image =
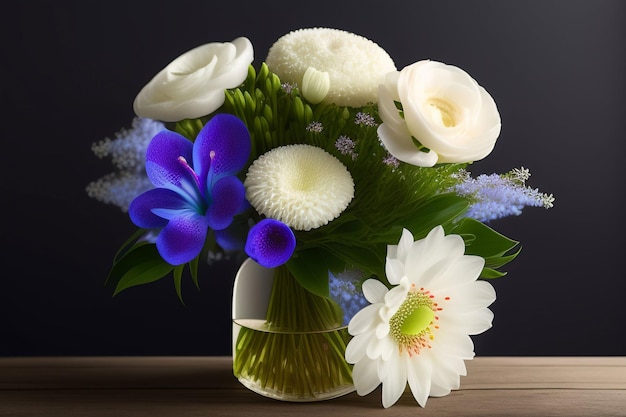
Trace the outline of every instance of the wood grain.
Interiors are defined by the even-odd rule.
[[[526,416],[603,417],[626,416],[626,357],[480,357],[467,362],[468,376],[461,379],[461,389],[446,397],[429,399],[425,408],[419,408],[408,390],[397,404],[386,410],[382,408],[380,388],[364,398],[354,393],[333,400],[313,403],[289,403],[264,398],[244,388],[232,374],[230,357],[54,357],[50,358],[0,358],[0,416],[86,416],[182,417],[191,416],[273,416],[430,416]]]

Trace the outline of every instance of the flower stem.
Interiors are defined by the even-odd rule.
[[[343,359],[349,336],[346,328],[341,328],[342,314],[341,310],[332,300],[318,296],[304,289],[291,274],[286,266],[275,268],[274,279],[266,319],[266,329],[262,330],[242,327],[239,332],[234,358],[233,370],[235,375],[248,386],[253,385],[253,390],[275,398],[298,401],[330,398],[352,391],[351,366]]]

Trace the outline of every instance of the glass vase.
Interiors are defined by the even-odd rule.
[[[272,269],[265,268],[248,258],[243,264],[236,275],[233,292],[233,372],[240,382],[249,389],[261,395],[279,400],[299,402],[317,401],[335,398],[354,391],[351,375],[351,367],[345,360],[344,355],[349,336],[346,326],[342,326],[342,313],[338,305],[329,299],[315,295],[302,287],[284,266]]]

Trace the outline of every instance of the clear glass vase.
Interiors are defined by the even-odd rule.
[[[346,326],[342,326],[342,313],[340,308],[329,299],[312,294],[301,286],[284,266],[273,269],[265,268],[248,258],[242,265],[236,276],[233,293],[233,372],[242,384],[254,392],[277,400],[303,402],[324,400],[339,397],[355,390],[351,376],[351,367],[345,360],[344,356],[349,337]]]

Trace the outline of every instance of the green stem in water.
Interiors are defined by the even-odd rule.
[[[284,265],[275,269],[274,278],[266,319],[266,331],[242,327],[239,332],[234,359],[233,369],[236,376],[253,384],[260,390],[285,399],[318,399],[327,396],[332,397],[335,390],[349,392],[352,385],[351,368],[345,360],[344,355],[349,336],[345,327],[341,329],[342,311],[332,300],[318,296],[304,289],[291,274]]]

